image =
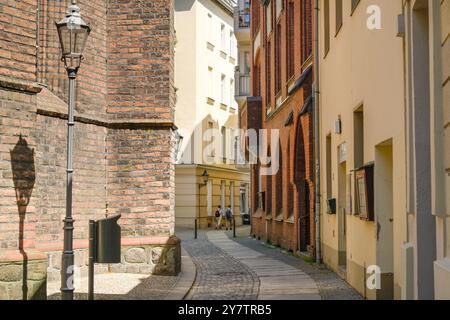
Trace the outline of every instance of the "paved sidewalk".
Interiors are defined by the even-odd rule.
[[[216,246],[207,239],[205,231],[199,231],[197,240],[193,239],[190,231],[181,231],[177,230],[177,236],[182,239],[182,245],[188,252],[191,256],[197,268],[197,276],[194,284],[186,299],[193,300],[256,300],[259,286],[259,280],[256,274],[252,270],[241,263]]]
[[[264,255],[285,263],[295,268],[300,269],[312,278],[316,284],[320,295],[323,300],[362,300],[363,298],[357,291],[335,273],[324,265],[318,265],[314,263],[305,261],[305,260],[286,251],[276,247],[267,244],[261,241],[256,240],[246,235],[245,230],[238,230],[238,238],[231,240],[235,241],[244,246],[252,249]]]
[[[259,300],[320,300],[321,298],[317,285],[311,277],[301,270],[285,263],[242,245],[232,240],[223,232],[208,232],[207,235],[209,240],[215,245],[223,250],[228,254],[248,267],[258,276],[260,283],[258,297]]]
[[[185,250],[182,250],[182,270],[178,276],[166,276],[120,273],[95,274],[95,300],[182,300],[186,295],[190,289],[195,279],[196,273],[196,269],[190,257]],[[76,288],[74,296],[75,300],[87,300],[88,278],[82,278],[78,284],[74,284]],[[60,300],[60,282],[52,282],[47,284],[47,294],[49,300]]]
[[[343,280],[325,266],[309,263],[292,254],[249,237],[249,227],[241,227],[236,230],[237,238],[233,238],[230,231],[198,230],[198,239],[193,239],[193,230],[177,230],[177,234],[182,240],[182,245],[192,257],[197,269],[197,277],[187,299],[217,299],[234,300],[251,299],[296,300],[341,299],[345,300],[362,299],[360,295]]]

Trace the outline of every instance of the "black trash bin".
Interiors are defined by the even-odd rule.
[[[250,225],[250,215],[248,214],[243,214],[242,217],[242,224],[245,225]]]

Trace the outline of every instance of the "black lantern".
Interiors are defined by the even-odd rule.
[[[62,57],[61,58],[64,63],[67,70],[76,70],[80,66],[87,39],[90,32],[90,28],[88,24],[84,22],[80,15],[80,8],[76,5],[76,0],[72,0],[67,13],[66,17],[56,24],[57,29],[62,53]]]
[[[204,170],[203,174],[202,175],[203,181],[205,185],[206,185],[209,179],[209,172],[208,174],[207,170]]]

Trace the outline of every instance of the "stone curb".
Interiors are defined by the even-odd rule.
[[[164,299],[165,300],[184,300],[190,291],[194,284],[197,275],[197,271],[194,263],[192,259],[184,248],[181,248],[181,272],[179,276],[179,279],[175,286],[171,289]]]

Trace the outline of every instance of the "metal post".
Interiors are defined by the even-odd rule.
[[[90,300],[94,300],[94,267],[96,252],[95,253],[96,241],[96,222],[93,220],[89,220],[89,262],[88,269],[89,267],[88,274],[88,299]]]
[[[77,70],[75,69],[68,69],[69,83],[69,95],[67,129],[67,162],[66,201],[66,213],[63,230],[64,230],[64,248],[62,256],[61,279],[61,288],[62,300],[73,300],[73,296],[74,288],[73,284],[74,280],[74,263],[73,240],[73,225],[74,221],[72,217],[72,194],[73,172],[73,134],[74,120],[75,90],[75,81]]]
[[[195,239],[197,239],[197,232],[198,226],[197,225],[198,221],[196,217],[195,219],[195,223],[194,230]]]
[[[319,63],[320,59],[318,54],[319,50],[319,19],[320,15],[319,8],[319,0],[315,0],[314,5],[314,64],[313,62],[314,70],[314,83],[313,87],[314,95],[314,110],[313,114],[314,120],[314,148],[315,170],[315,244],[315,253],[316,263],[322,263],[321,250],[320,246],[321,244],[320,232],[321,234],[320,223],[321,204],[320,183],[320,142],[320,133],[319,126],[320,122],[319,115],[320,83],[319,76]]]
[[[236,226],[235,219],[233,216],[233,237],[236,238]]]

